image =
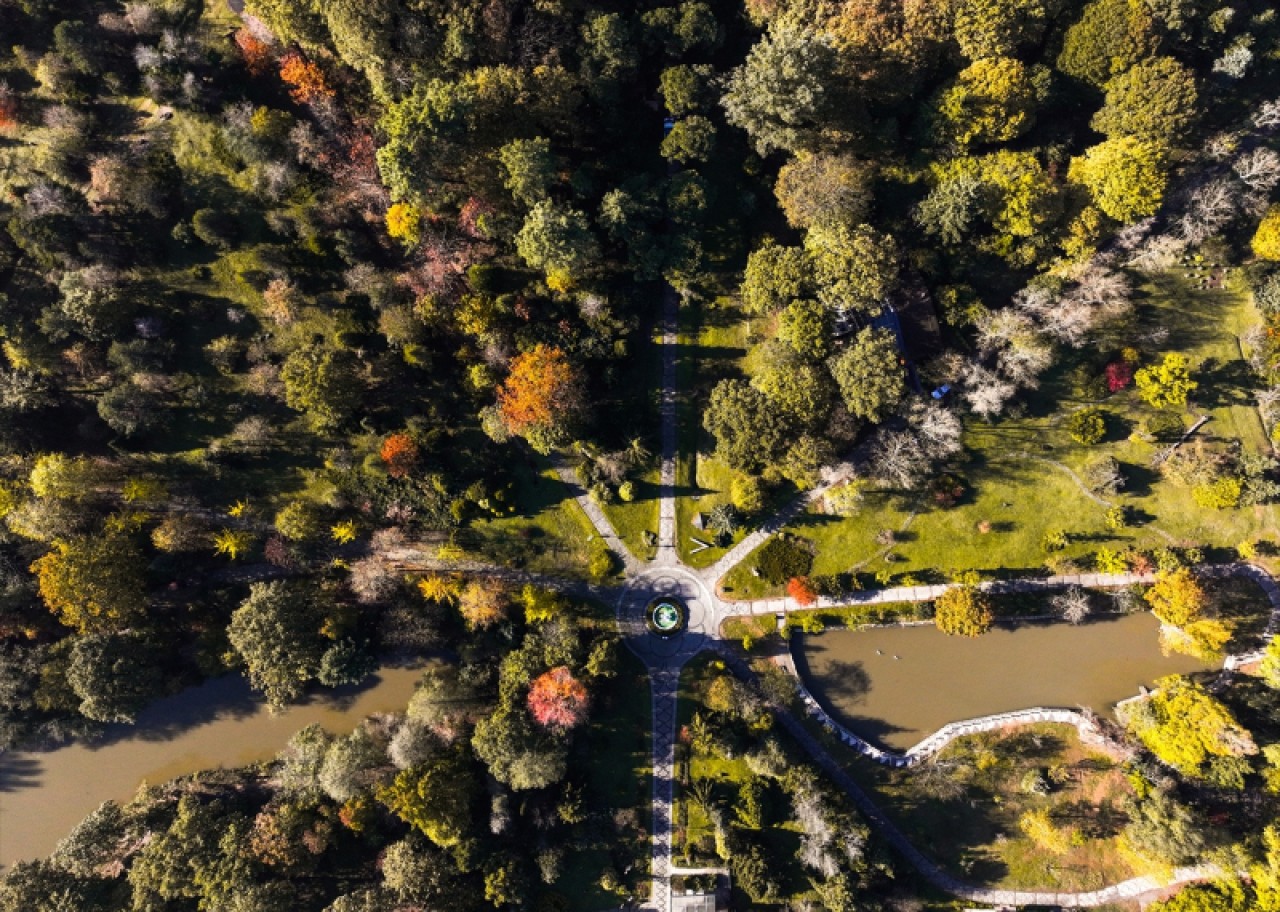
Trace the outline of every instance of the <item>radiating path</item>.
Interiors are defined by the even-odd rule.
[[[661,450],[658,563],[666,565],[679,563],[677,544],[677,530],[675,492],[677,445],[677,414],[676,365],[678,314],[678,295],[669,285],[664,297],[661,333],[662,363],[662,387],[660,396]]]
[[[599,505],[590,496],[578,480],[573,468],[565,457],[556,454],[552,459],[556,472],[605,544],[622,562],[627,576],[632,576],[642,571],[643,566],[623,543]]]

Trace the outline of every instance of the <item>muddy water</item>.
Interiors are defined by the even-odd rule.
[[[1102,714],[1160,676],[1205,670],[1209,666],[1186,656],[1163,657],[1158,644],[1158,621],[1148,613],[1096,619],[1076,627],[1061,623],[1029,623],[993,630],[979,638],[950,637],[929,626],[830,631],[800,638],[793,646],[796,663],[815,698],[852,731],[881,746],[902,751],[948,722],[1025,708],[1088,706]]]
[[[273,757],[296,730],[315,722],[336,733],[347,733],[367,714],[404,710],[421,672],[413,668],[384,668],[363,687],[343,689],[279,713],[271,713],[240,676],[226,676],[158,702],[139,715],[137,726],[114,726],[95,744],[74,744],[53,751],[0,754],[0,863],[7,867],[17,861],[46,856],[70,829],[105,800],[128,801],[143,781],[154,783],[205,769],[237,766]]]

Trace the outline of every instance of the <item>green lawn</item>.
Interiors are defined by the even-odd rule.
[[[651,772],[650,760],[651,702],[647,674],[638,659],[625,649],[619,649],[617,674],[607,692],[599,696],[590,732],[579,740],[574,768],[585,771],[585,801],[587,813],[601,817],[603,828],[594,844],[566,854],[564,870],[554,889],[568,900],[568,908],[577,912],[598,912],[621,905],[621,897],[604,892],[598,884],[605,866],[634,865],[632,879],[647,890],[646,874],[650,856],[648,840],[630,838],[637,833],[648,834],[651,810]]]
[[[660,467],[655,466],[633,480],[636,491],[635,499],[630,504],[619,501],[602,505],[603,510],[620,538],[633,554],[641,560],[651,560],[656,554],[656,548],[646,545],[643,537],[646,530],[657,536],[659,523]]]
[[[1145,549],[1182,541],[1228,549],[1251,537],[1280,538],[1280,517],[1275,506],[1209,510],[1195,505],[1190,491],[1162,478],[1149,464],[1158,447],[1133,435],[1141,418],[1151,412],[1131,388],[1097,403],[1107,415],[1108,437],[1090,448],[1072,441],[1063,425],[1069,412],[1092,403],[1073,398],[1067,388],[1064,367],[1050,376],[1023,417],[1007,417],[993,424],[966,417],[965,452],[957,471],[969,488],[956,507],[939,509],[922,494],[869,493],[860,514],[848,519],[824,514],[820,506],[799,517],[789,529],[815,543],[814,575],[858,570],[934,580],[968,568],[990,573],[1039,569],[1047,556],[1041,544],[1046,531],[1063,530],[1072,538],[1062,555],[1086,564],[1098,548]],[[1258,320],[1250,300],[1242,292],[1193,289],[1182,275],[1166,274],[1144,287],[1145,297],[1139,311],[1142,328],[1168,327],[1170,335],[1158,351],[1143,352],[1144,364],[1156,361],[1167,351],[1184,351],[1191,359],[1201,385],[1185,419],[1187,426],[1201,413],[1213,418],[1196,437],[1221,444],[1239,439],[1247,450],[1270,452],[1248,390],[1251,381],[1236,335]],[[1108,454],[1120,461],[1129,481],[1125,491],[1106,500],[1130,508],[1131,526],[1113,531],[1105,525],[1106,506],[1087,495],[1075,479],[1090,460]],[[743,598],[781,593],[750,574],[750,557],[723,580],[727,592]],[[876,543],[877,531],[896,531],[900,540],[890,549]],[[1057,404],[1049,414],[1036,414],[1036,407]]]
[[[538,572],[583,577],[591,552],[591,540],[596,536],[593,527],[576,502],[569,497],[565,487],[553,468],[542,466],[536,473],[521,462],[513,466],[517,501],[515,514],[509,517],[478,519],[470,524],[467,546],[488,558],[507,565]]]
[[[721,379],[744,375],[747,351],[753,323],[730,305],[718,301],[718,305],[690,304],[681,308],[679,324],[679,357],[677,379],[680,394],[678,416],[678,457],[676,470],[677,502],[677,538],[680,557],[688,565],[699,568],[709,566],[725,553],[725,547],[700,548],[693,538],[712,543],[712,538],[699,532],[691,523],[694,516],[728,500],[733,470],[710,455],[715,443],[701,425],[702,416],[711,388]],[[734,540],[739,540],[746,531],[740,531]]]

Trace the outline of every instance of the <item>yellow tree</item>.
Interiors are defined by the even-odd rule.
[[[489,579],[478,579],[467,583],[460,593],[458,607],[469,629],[483,629],[494,625],[506,616],[509,604],[505,588],[500,581]]]
[[[1191,379],[1188,357],[1180,353],[1172,352],[1165,355],[1161,363],[1140,369],[1134,374],[1138,395],[1146,402],[1155,408],[1182,407],[1186,405],[1188,395],[1198,388],[1198,383]]]
[[[1252,248],[1256,256],[1262,259],[1274,261],[1280,261],[1280,203],[1270,207],[1260,224],[1252,240]]]
[[[131,539],[121,535],[83,537],[55,541],[51,551],[34,562],[30,568],[36,576],[41,597],[60,622],[82,633],[111,631],[126,627],[142,617],[145,607],[145,592],[142,555]]]
[[[1193,681],[1180,676],[1169,676],[1156,681],[1157,689],[1146,702],[1146,712],[1130,713],[1126,721],[1132,731],[1160,760],[1188,775],[1199,776],[1204,763],[1214,757],[1234,757],[1256,754],[1257,748],[1250,735],[1236,720],[1228,708]]]
[[[988,631],[994,618],[989,603],[985,596],[975,585],[958,585],[949,589],[935,601],[935,623],[938,629],[950,635],[976,637]]]
[[[1156,581],[1144,595],[1154,614],[1165,624],[1183,628],[1200,619],[1208,601],[1203,588],[1188,568],[1183,567],[1176,570],[1159,574]]]

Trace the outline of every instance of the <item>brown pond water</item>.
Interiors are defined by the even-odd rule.
[[[1025,622],[1014,627],[998,627],[975,639],[948,636],[929,626],[836,630],[798,638],[792,646],[797,666],[814,697],[853,732],[882,747],[904,751],[948,722],[1032,707],[1089,707],[1109,716],[1115,703],[1132,696],[1161,676],[1207,670],[1210,666],[1187,656],[1162,656],[1158,643],[1159,622],[1148,613],[1123,616],[1098,618],[1075,627],[1063,623]]]
[[[344,688],[279,713],[271,713],[240,676],[226,676],[157,702],[140,714],[136,726],[111,726],[101,740],[92,744],[72,744],[52,751],[0,754],[0,863],[7,868],[16,861],[45,857],[80,820],[108,799],[124,802],[133,797],[142,782],[157,783],[205,769],[239,766],[273,757],[295,731],[315,722],[336,733],[347,733],[366,715],[405,710],[421,672],[418,668],[388,668],[358,688]]]

